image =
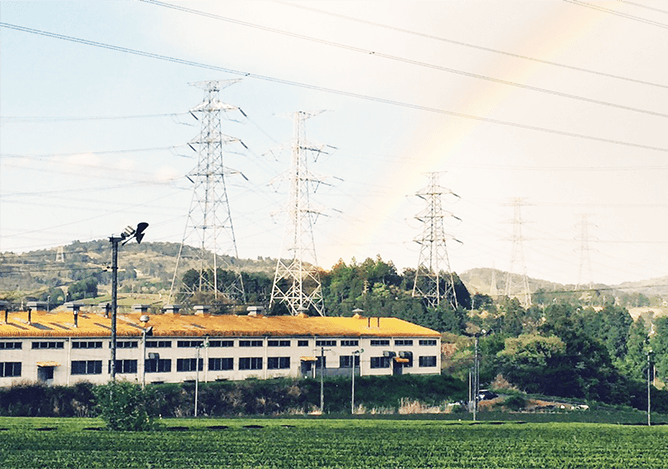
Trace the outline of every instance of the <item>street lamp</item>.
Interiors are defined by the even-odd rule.
[[[352,352],[352,364],[351,387],[351,414],[355,414],[355,358],[359,357],[363,353],[364,349],[360,349]],[[361,362],[360,365],[361,368]]]
[[[112,298],[111,311],[112,315],[111,322],[111,371],[110,369],[111,380],[115,380],[116,370],[116,354],[117,310],[118,263],[118,248],[119,244],[124,245],[132,239],[136,239],[139,245],[144,236],[144,232],[149,225],[145,221],[138,224],[136,229],[128,226],[120,236],[111,236],[109,239],[112,245]]]

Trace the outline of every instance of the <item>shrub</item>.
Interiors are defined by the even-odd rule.
[[[154,400],[151,391],[142,389],[140,385],[126,381],[112,381],[107,384],[97,386],[94,391],[97,399],[97,409],[101,417],[106,423],[108,429],[116,431],[145,431],[155,428],[153,417],[155,413],[151,404]]]

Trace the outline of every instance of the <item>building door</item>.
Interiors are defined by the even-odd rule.
[[[403,363],[395,359],[392,360],[393,365],[392,372],[393,375],[396,376],[402,375],[403,369]]]
[[[45,366],[43,367],[38,367],[38,381],[49,384],[53,381],[54,375],[54,366]]]

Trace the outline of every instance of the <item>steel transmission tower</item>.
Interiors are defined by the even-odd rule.
[[[444,229],[444,220],[445,216],[441,203],[441,195],[448,194],[459,197],[448,189],[443,188],[439,183],[439,172],[427,173],[430,180],[429,185],[419,191],[416,195],[426,201],[427,207],[414,218],[423,223],[423,231],[421,236],[415,240],[420,246],[419,260],[413,288],[412,297],[423,297],[431,307],[437,307],[441,301],[447,299],[453,308],[458,308],[453,275],[450,269],[449,259],[446,246],[446,235]],[[448,212],[447,216],[460,219]]]
[[[577,283],[575,289],[576,291],[585,285],[588,289],[592,288],[593,281],[592,276],[592,269],[589,252],[590,251],[589,242],[590,237],[589,234],[589,230],[588,215],[582,215],[580,226],[581,230],[580,235],[580,262]],[[586,282],[583,282],[585,270],[587,275]]]
[[[305,136],[305,120],[323,112],[313,112],[297,111],[294,115],[294,137],[292,147],[291,166],[289,174],[289,194],[284,235],[282,244],[281,253],[277,262],[270,303],[270,308],[279,303],[285,304],[291,314],[309,313],[324,316],[324,308],[320,278],[317,269],[317,262],[313,231],[313,225],[320,212],[313,208],[310,201],[310,193],[323,181],[314,176],[308,169],[309,155],[316,154],[314,161],[320,153],[326,153],[323,146],[316,146],[307,142]]]
[[[190,208],[177,261],[168,301],[171,302],[177,291],[186,296],[191,296],[198,292],[213,293],[213,299],[244,300],[244,289],[240,272],[231,264],[238,258],[238,254],[225,182],[226,175],[241,174],[224,166],[224,146],[236,142],[246,147],[240,140],[221,133],[221,113],[238,110],[243,114],[240,108],[219,101],[219,91],[241,80],[209,80],[190,84],[204,91],[204,99],[199,105],[191,109],[190,113],[201,122],[201,131],[188,145],[199,154],[197,166],[186,176],[194,185]],[[232,269],[232,278],[219,279],[219,269]],[[191,250],[183,250],[186,245],[195,247],[196,254],[185,254]],[[187,282],[183,282],[183,276],[188,270],[190,275]]]
[[[521,270],[521,288],[519,298],[525,309],[531,305],[531,297],[526,270],[526,264],[524,256],[522,226],[523,223],[521,213],[521,209],[524,204],[523,199],[517,198],[513,200],[514,212],[513,225],[512,248],[510,267],[506,275],[505,296],[510,297],[513,292],[512,285],[513,275],[515,275],[515,268],[516,264],[520,264]]]

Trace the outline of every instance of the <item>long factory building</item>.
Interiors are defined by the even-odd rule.
[[[386,317],[347,317],[266,316],[252,312],[247,315],[209,315],[203,306],[195,315],[179,315],[176,308],[163,314],[147,314],[145,306],[135,304],[135,312],[117,315],[116,378],[149,383],[176,383],[198,379],[202,382],[225,380],[262,379],[281,377],[316,377],[322,369],[324,376],[350,375],[354,370],[357,375],[439,374],[441,366],[441,341],[439,332],[398,319]],[[111,379],[111,318],[102,311],[79,311],[75,305],[70,311],[47,311],[37,308],[19,312],[0,312],[0,386],[10,386],[18,382],[41,382],[51,385],[72,385],[81,381],[104,383]]]

